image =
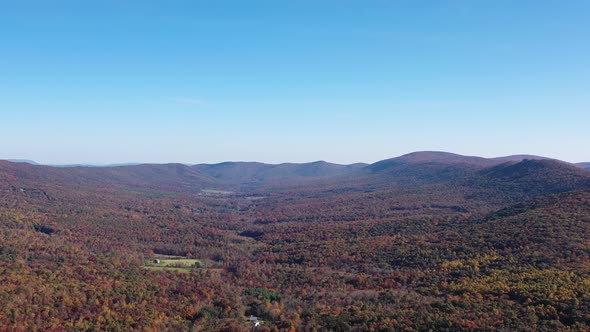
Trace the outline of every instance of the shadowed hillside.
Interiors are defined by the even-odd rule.
[[[499,165],[482,171],[481,174],[484,180],[490,180],[485,185],[489,187],[496,187],[501,190],[508,192],[530,196],[567,191],[586,188],[590,187],[590,173],[579,169],[573,165],[553,160],[525,160],[518,163],[508,163]]]

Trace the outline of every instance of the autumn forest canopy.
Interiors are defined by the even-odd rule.
[[[55,167],[0,160],[0,331],[252,331],[488,331],[590,331],[590,170],[587,163],[574,164],[536,156],[513,156],[497,158],[470,157],[442,152],[417,152],[371,164],[340,165],[323,162],[300,164],[269,164],[250,162],[229,162],[217,164],[147,164],[105,167]]]

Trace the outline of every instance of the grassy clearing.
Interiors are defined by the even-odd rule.
[[[164,257],[157,257],[149,261],[144,264],[144,268],[149,270],[162,271],[170,271],[189,272],[196,268],[202,267],[203,265],[202,261],[195,259],[189,259],[181,257],[169,256]],[[158,262],[155,261],[158,260]]]
[[[155,266],[170,267],[184,267],[201,266],[202,264],[201,260],[195,259],[187,259],[181,258],[183,259],[160,259],[160,263],[151,263]]]

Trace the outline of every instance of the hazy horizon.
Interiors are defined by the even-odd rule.
[[[440,152],[454,154],[469,157],[498,158],[511,156],[526,155],[555,159],[574,164],[581,163],[585,163],[588,161],[572,161],[551,157],[553,156],[535,155],[527,154],[523,153],[508,155],[486,156],[482,155],[470,155],[460,154],[450,151],[443,151],[425,150],[423,151],[412,151],[398,155],[393,155],[385,158],[372,161],[355,161],[347,163],[341,163],[323,159],[303,161],[289,161],[267,162],[255,160],[230,160],[194,162],[170,161],[158,162],[144,161],[135,161],[119,162],[121,161],[103,163],[83,162],[59,163],[47,163],[33,159],[27,158],[0,158],[0,160],[5,160],[13,162],[24,162],[47,166],[93,166],[97,167],[120,166],[143,164],[183,164],[187,165],[210,164],[216,164],[228,162],[247,163],[282,164],[287,164],[292,163],[297,164],[319,162],[325,162],[342,165],[361,164],[372,164],[387,159],[400,157],[407,154],[419,152]]]
[[[0,63],[0,114],[4,125],[0,133],[0,159],[29,159],[45,164],[105,164],[127,162],[164,162],[212,163],[233,160],[250,160],[269,163],[323,161],[343,164],[378,161],[414,151],[433,150],[488,157],[522,154],[540,155],[576,163],[589,161],[590,86],[589,1],[487,2],[319,2],[176,2],[108,1],[95,3],[67,1],[32,1],[3,4],[0,14],[0,29],[6,31]]]

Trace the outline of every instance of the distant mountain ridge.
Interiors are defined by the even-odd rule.
[[[550,158],[532,155],[515,155],[492,158],[487,158],[475,156],[466,156],[447,152],[437,151],[420,151],[407,154],[397,157],[380,161],[368,166],[373,170],[381,170],[391,166],[402,164],[419,164],[430,163],[456,165],[469,165],[481,167],[489,167],[508,162],[519,162],[526,159],[545,160],[552,160]]]
[[[248,184],[260,184],[272,181],[290,182],[300,180],[318,178],[346,174],[363,168],[368,165],[360,163],[347,165],[334,164],[323,161],[299,164],[295,163],[268,164],[253,162],[227,162],[216,164],[199,164],[192,167],[214,178],[219,179],[233,185]]]
[[[469,189],[478,188],[487,191],[506,191],[522,196],[583,188],[589,183],[590,173],[582,169],[583,165],[575,165],[541,156],[519,155],[494,158],[487,158],[436,151],[415,152],[369,164],[360,163],[347,165],[324,162],[269,164],[254,162],[226,162],[215,164],[199,164],[190,166],[183,164],[147,164],[97,167],[79,166],[56,167],[0,161],[0,180],[33,184],[52,183],[68,186],[99,188],[103,186],[198,192],[202,189],[219,189],[237,191],[309,190],[342,192],[347,191],[361,192],[391,188],[416,188],[434,185]]]
[[[57,184],[61,186],[80,188],[118,187],[173,190],[184,189],[196,189],[206,187],[218,187],[216,180],[188,166],[181,164],[147,164],[124,166],[100,167],[87,167],[83,166],[67,167],[57,167],[0,161],[0,180],[6,183],[31,186],[51,184]]]
[[[526,159],[551,160],[558,160],[556,159],[542,156],[522,154],[488,158],[476,156],[468,156],[442,151],[416,151],[399,156],[383,160],[370,164],[360,162],[351,164],[342,164],[327,162],[322,160],[318,161],[302,163],[292,163],[288,162],[277,164],[273,164],[258,162],[229,161],[211,164],[212,163],[202,163],[198,164],[182,163],[182,164],[199,168],[205,168],[220,167],[232,165],[252,166],[256,165],[260,167],[276,167],[299,166],[304,167],[312,165],[338,168],[343,166],[356,167],[373,165],[386,162],[395,161],[410,163],[459,163],[483,165],[487,165],[513,161],[518,162]],[[56,167],[103,167],[132,166],[146,164],[160,164],[154,163],[127,162],[102,164],[88,163],[56,164],[51,164],[39,163],[33,160],[25,159],[5,159],[6,161]],[[584,162],[575,164],[583,168],[590,167],[590,162]]]
[[[17,163],[26,163],[34,165],[40,165],[40,164],[32,160],[24,159],[7,159],[6,161]]]
[[[6,161],[18,163],[26,163],[34,165],[38,165],[54,167],[104,167],[127,166],[140,165],[144,163],[132,162],[117,163],[101,164],[86,163],[66,164],[49,164],[39,163],[33,160],[25,159],[5,159]]]
[[[321,161],[299,164],[295,163],[269,164],[254,162],[226,162],[215,164],[199,164],[192,166],[202,172],[227,184],[254,187],[267,186],[274,187],[284,185],[303,183],[309,183],[313,181],[327,181],[331,180],[345,182],[357,178],[365,178],[371,174],[390,175],[408,179],[413,178],[419,182],[423,180],[434,179],[443,176],[451,178],[457,176],[469,169],[473,171],[506,163],[514,163],[529,159],[534,160],[554,160],[546,157],[530,155],[517,155],[494,158],[487,158],[472,156],[465,156],[452,153],[437,151],[419,151],[369,164],[360,163],[347,165],[342,165]],[[445,166],[444,171],[439,166]]]

